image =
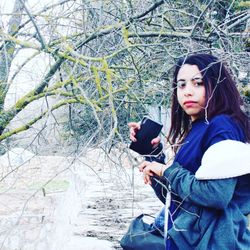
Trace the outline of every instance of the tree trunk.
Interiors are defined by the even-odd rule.
[[[7,82],[8,80],[11,63],[13,59],[14,55],[15,48],[15,44],[16,43],[7,41],[8,42],[3,42],[0,47],[0,111],[2,111],[4,107],[4,102],[9,86]],[[16,35],[20,25],[22,18],[22,13],[24,9],[23,4],[26,0],[20,1],[22,0],[16,0],[14,6],[11,17],[9,21],[8,28],[8,34],[14,36]]]

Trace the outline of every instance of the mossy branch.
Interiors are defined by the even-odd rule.
[[[0,142],[5,139],[15,134],[17,134],[24,131],[28,129],[34,124],[38,121],[42,119],[45,115],[52,111],[56,110],[61,107],[68,104],[79,103],[89,105],[91,104],[91,107],[94,107],[98,113],[99,112],[103,110],[99,107],[101,107],[103,102],[110,98],[113,98],[113,94],[114,95],[121,92],[125,92],[129,89],[131,84],[134,83],[132,79],[128,80],[123,87],[115,90],[104,96],[103,96],[97,100],[87,100],[82,96],[81,95],[75,96],[72,94],[67,92],[57,91],[55,90],[48,93],[39,93],[41,94],[36,96],[40,98],[42,97],[46,94],[47,95],[54,95],[58,94],[62,96],[68,97],[72,97],[73,98],[65,99],[60,101],[56,104],[51,107],[50,109],[43,112],[35,118],[28,122],[24,125],[10,131],[5,132],[0,135]],[[14,117],[15,112],[14,108],[9,111],[8,112],[1,115],[0,124],[0,128],[3,121],[4,117],[6,117],[6,120],[10,121],[12,119],[8,119],[8,117]],[[7,124],[9,123],[8,121]]]

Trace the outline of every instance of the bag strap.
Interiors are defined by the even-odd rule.
[[[164,239],[164,232],[162,232],[162,230],[160,228],[156,227],[154,223],[151,223],[152,229],[156,230]],[[147,216],[152,218],[155,219],[156,217],[146,213],[142,214],[141,215],[137,217],[139,219],[143,217],[143,216]]]
[[[141,214],[139,217],[147,216],[155,219],[155,216],[145,213]]]

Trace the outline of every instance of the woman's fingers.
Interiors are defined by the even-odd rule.
[[[152,184],[151,180],[151,176],[150,176],[146,174],[143,175],[144,183],[147,184],[151,185]]]
[[[138,127],[136,128],[140,127],[140,123],[138,122],[129,122],[128,125],[130,127]]]
[[[152,169],[150,165],[148,166],[146,166],[143,171],[143,173],[144,173],[149,176],[153,176],[154,174],[152,171]]]
[[[136,140],[136,136],[135,138],[137,132],[140,128],[140,123],[136,122],[131,122],[127,124],[129,125],[128,126],[130,129],[130,136],[129,136],[131,141],[136,142],[137,138]]]
[[[154,163],[146,161],[145,161],[141,163],[139,167],[140,172],[143,172],[143,179],[145,184],[150,184],[150,185],[152,184],[151,177],[154,176],[154,172],[152,170],[154,167]]]
[[[163,173],[167,167],[167,165],[156,162],[152,162],[144,161],[139,166],[139,171],[144,173],[145,175],[149,176],[149,178],[155,175],[160,176],[162,176]]]
[[[159,144],[161,140],[161,138],[159,137],[157,137],[151,140],[151,144],[152,144],[155,149]]]
[[[139,171],[142,172],[143,172],[144,168],[151,162],[143,161],[139,166]]]

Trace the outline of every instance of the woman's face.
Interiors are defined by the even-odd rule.
[[[203,83],[202,76],[202,75],[197,66],[195,65],[184,64],[180,69],[177,76],[177,96],[178,102],[186,114],[190,116],[192,121],[196,120],[199,116],[200,112],[205,109],[205,87]]]

